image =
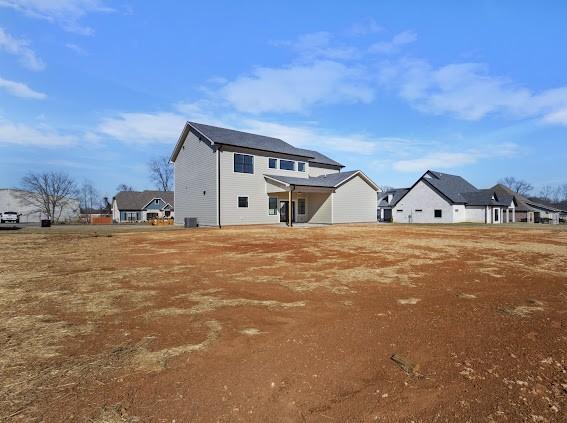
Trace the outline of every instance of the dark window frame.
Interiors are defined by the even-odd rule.
[[[306,213],[306,200],[303,198],[299,198],[297,201],[298,214],[301,215],[305,215]]]
[[[442,209],[434,209],[434,218],[442,218]]]
[[[238,196],[237,198],[237,202],[238,208],[248,208],[249,206],[249,197],[247,196]],[[245,200],[245,202],[242,202],[242,200]]]
[[[254,174],[254,156],[252,155],[238,153],[234,153],[233,166],[233,170],[235,173],[239,173]]]

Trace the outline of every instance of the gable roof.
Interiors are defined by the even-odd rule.
[[[527,202],[528,200],[520,194],[515,192],[509,188],[501,184],[497,184],[490,189],[493,190],[500,196],[504,196],[511,197],[516,201],[516,205],[515,209],[517,212],[521,212],[534,211],[534,208],[530,206]]]
[[[305,159],[310,162],[340,167],[344,167],[343,165],[316,151],[298,148],[278,138],[270,137],[246,132],[188,121],[185,126],[181,135],[173,152],[170,160],[175,161],[183,143],[187,135],[191,129],[200,136],[206,139],[209,143],[223,145],[227,145],[289,155],[297,156]]]
[[[454,203],[467,203],[466,198],[461,194],[468,192],[474,192],[479,190],[463,178],[457,175],[446,174],[444,173],[428,170],[420,179],[431,185],[448,198]]]
[[[483,189],[472,192],[468,192],[460,194],[465,198],[467,205],[474,206],[503,206],[508,207],[511,203],[512,199],[507,202],[503,201],[493,190],[489,189]]]
[[[166,205],[170,204],[173,208],[174,204],[174,193],[171,191],[160,191],[147,190],[143,191],[122,191],[116,194],[115,199],[119,210],[142,210],[154,199],[161,199]]]
[[[357,175],[361,176],[365,181],[375,189],[379,191],[379,187],[367,176],[361,170],[355,170],[353,171],[333,173],[316,177],[301,178],[299,177],[292,177],[277,175],[263,175],[266,177],[287,185],[293,185],[314,187],[335,188]]]
[[[380,193],[379,202],[378,207],[391,207],[395,206],[400,199],[411,189],[409,188],[401,188],[399,189],[394,189],[386,191],[387,192]],[[392,195],[392,199],[389,203],[387,199],[389,195]]]

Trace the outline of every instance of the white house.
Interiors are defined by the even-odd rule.
[[[485,189],[479,190],[463,178],[458,176],[429,170],[409,188],[387,192],[379,198],[379,212],[382,218],[386,220],[391,215],[391,220],[400,223],[455,223],[466,222],[491,223],[514,222],[516,202],[514,197],[506,193],[499,193],[494,189]]]
[[[10,212],[14,212],[18,214],[20,223],[36,223],[48,217],[44,213],[39,210],[37,206],[30,204],[26,199],[25,191],[14,189],[0,189],[0,213]],[[59,222],[69,222],[78,220],[80,209],[79,200],[68,198],[62,202],[62,206],[56,212],[55,220]]]
[[[343,165],[316,151],[297,148],[280,139],[191,122],[187,122],[171,156],[175,171],[174,195],[176,207],[175,223],[182,224],[185,218],[197,218],[200,226],[212,226],[254,224],[272,224],[283,222],[291,225],[295,222],[327,224],[376,221],[377,193],[379,187],[360,170],[343,172]]]
[[[172,218],[174,215],[174,197],[172,191],[156,191],[146,190],[144,191],[121,191],[113,198],[112,205],[112,215],[113,221],[117,223],[131,222],[143,222],[153,219]]]

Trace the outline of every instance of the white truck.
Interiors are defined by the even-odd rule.
[[[11,211],[7,211],[0,214],[0,223],[19,223],[20,218],[20,214],[16,212]]]

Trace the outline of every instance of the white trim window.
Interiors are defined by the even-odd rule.
[[[277,197],[269,197],[268,210],[269,208],[269,215],[277,215],[278,213],[278,201]]]
[[[304,162],[300,162],[296,163],[298,164],[298,171],[301,172],[305,172],[306,167],[306,163]]]
[[[279,162],[279,166],[281,170],[287,170],[294,171],[295,169],[295,162],[291,160],[286,160],[280,159]]]
[[[277,169],[277,159],[275,158],[268,158],[268,168],[273,169]]]
[[[248,208],[249,206],[249,197],[247,196],[238,196],[238,202],[237,200],[238,208]]]
[[[254,156],[250,155],[242,154],[238,153],[234,153],[234,167],[233,169],[235,173],[243,173],[254,174]]]

